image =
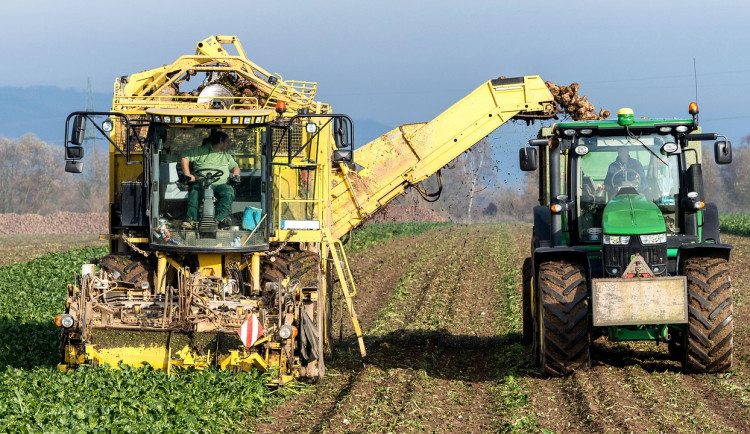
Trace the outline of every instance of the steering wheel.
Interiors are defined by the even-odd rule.
[[[194,175],[197,177],[202,177],[210,185],[216,182],[221,178],[224,173],[221,169],[209,169],[205,168],[203,169],[199,169],[194,171]]]
[[[613,174],[611,179],[611,183],[614,188],[631,187],[638,189],[641,184],[641,178],[637,171],[633,169],[627,168],[621,168]]]

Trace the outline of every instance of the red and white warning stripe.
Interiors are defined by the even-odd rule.
[[[253,314],[244,322],[238,331],[239,336],[246,348],[249,348],[255,344],[255,342],[263,336],[263,328],[258,318]]]

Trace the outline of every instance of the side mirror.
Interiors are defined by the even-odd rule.
[[[87,119],[85,115],[76,115],[73,122],[73,126],[70,141],[71,144],[79,146],[82,146],[84,138]]]
[[[519,150],[519,161],[520,167],[522,171],[533,171],[537,170],[538,159],[537,156],[537,149],[532,147],[524,147]]]
[[[66,147],[66,160],[81,160],[84,156],[84,148],[81,146],[68,146],[70,147]]]
[[[715,162],[718,164],[728,164],[732,162],[732,151],[731,142],[727,141],[717,141],[714,146],[714,150]]]
[[[333,161],[337,163],[345,163],[353,161],[353,151],[349,149],[338,149],[333,152]]]
[[[65,162],[65,172],[72,173],[82,173],[83,169],[83,161],[78,160],[76,161],[69,160]]]
[[[349,130],[347,122],[342,117],[336,117],[333,122],[333,129],[335,147],[338,149],[350,147],[351,144],[349,140]]]

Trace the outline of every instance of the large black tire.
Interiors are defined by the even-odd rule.
[[[683,265],[688,284],[689,320],[683,363],[683,369],[689,372],[708,373],[723,372],[731,368],[733,360],[733,304],[729,264],[725,259],[705,257],[688,258]]]
[[[570,374],[575,370],[589,368],[590,362],[589,310],[585,269],[580,264],[561,261],[540,263],[538,282],[541,300],[540,321],[541,332],[540,349],[540,366],[543,373],[555,376],[562,376]]]
[[[332,256],[329,253],[329,260],[327,261],[326,274],[326,300],[325,323],[326,331],[325,335],[324,352],[327,360],[332,360],[334,343],[333,338],[333,306],[334,288],[336,281]]]
[[[526,258],[523,263],[522,272],[522,342],[527,344],[532,342],[534,330],[531,305],[532,307],[531,293],[533,274],[533,265],[532,258]]]

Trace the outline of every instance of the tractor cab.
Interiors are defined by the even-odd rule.
[[[603,264],[596,258],[596,274],[615,277],[621,275],[631,255],[638,252],[645,256],[657,275],[666,273],[667,254],[674,259],[680,245],[685,243],[718,242],[718,213],[712,204],[707,205],[703,189],[701,140],[716,140],[719,135],[700,133],[696,119],[633,119],[632,109],[621,109],[617,120],[566,122],[542,129],[539,140],[533,140],[528,144],[540,147],[540,207],[534,214],[548,222],[537,226],[550,228],[551,234],[539,233],[536,239],[537,246],[548,247],[563,245],[582,246],[589,251],[604,251]],[[731,144],[724,138],[715,144],[715,161],[720,164],[731,162]],[[522,168],[536,170],[536,164],[529,166],[528,156],[532,150],[528,145],[521,152]],[[619,251],[626,247],[627,252],[615,255],[622,258],[608,258],[607,251],[614,247]],[[673,260],[671,272],[676,272],[676,264]]]

